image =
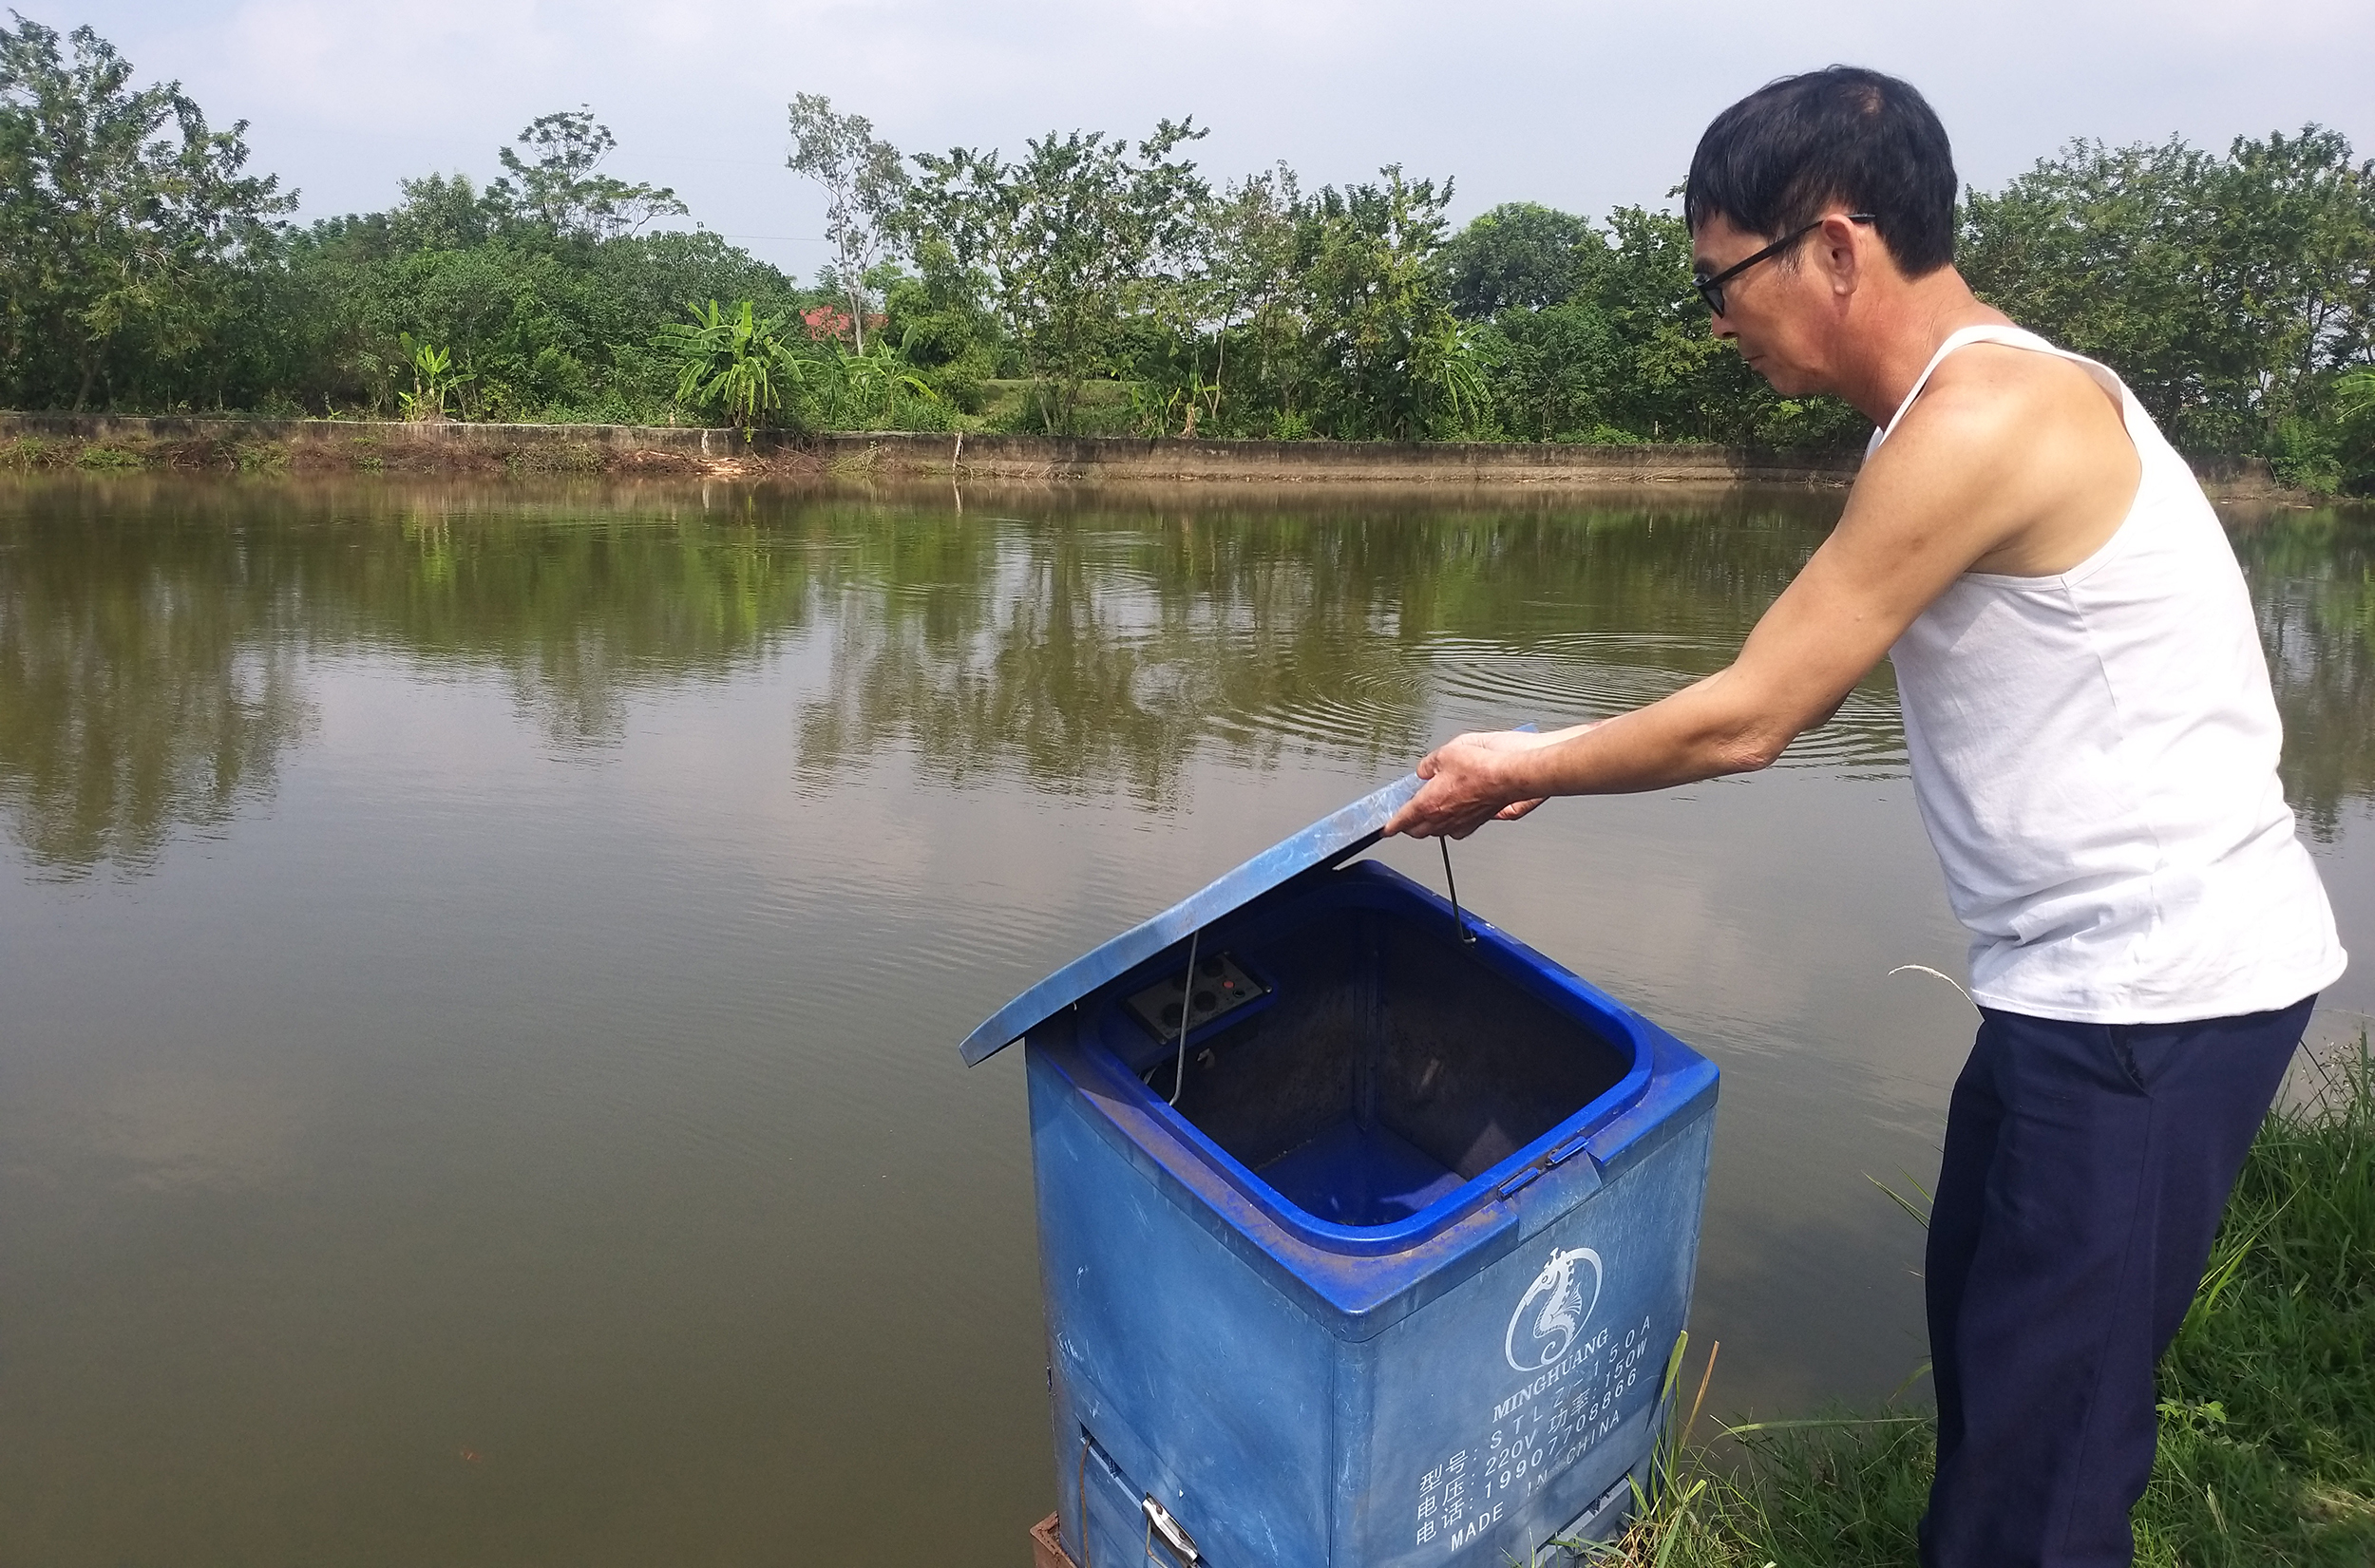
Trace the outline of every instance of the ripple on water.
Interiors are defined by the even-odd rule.
[[[1434,688],[1454,714],[1484,724],[1537,723],[1549,727],[1611,716],[1657,701],[1700,678],[1732,652],[1705,637],[1571,633],[1521,647],[1447,639],[1428,646]],[[1905,765],[1902,731],[1893,691],[1858,687],[1830,723],[1798,738],[1780,765],[1888,771]]]
[[[1375,650],[1354,669],[1308,671],[1293,656],[1278,657],[1246,635],[1231,635],[1226,673],[1206,705],[1184,686],[1167,696],[1184,724],[1226,746],[1304,749],[1369,759],[1389,752],[1413,752],[1459,730],[1536,723],[1548,727],[1610,716],[1654,702],[1700,678],[1732,652],[1705,636],[1572,633],[1522,645],[1470,638],[1442,638],[1383,657]],[[1905,767],[1901,723],[1892,690],[1878,682],[1854,690],[1830,723],[1795,742],[1779,765],[1891,773]]]

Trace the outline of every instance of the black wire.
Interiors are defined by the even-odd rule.
[[[1458,902],[1449,849],[1449,837],[1438,837],[1438,844],[1441,851],[1446,878],[1447,890],[1452,908],[1455,933],[1461,942],[1473,944],[1475,937],[1467,926]]]
[[[1085,1465],[1091,1441],[1084,1431],[1080,1449],[1077,1474],[1079,1509],[1075,1531],[1081,1555],[1081,1568],[1092,1568],[1088,1513],[1086,1506]]]
[[[1195,982],[1195,966],[1201,929],[1192,934],[1188,952],[1188,968],[1181,1002],[1182,1015],[1175,1067],[1174,1087],[1167,1105],[1175,1107],[1184,1089],[1185,1047],[1189,1028]]]

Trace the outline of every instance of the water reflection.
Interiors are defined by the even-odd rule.
[[[2283,772],[2287,792],[2308,834],[2324,842],[2334,841],[2345,804],[2375,795],[2375,513],[2331,507],[2310,510],[2239,509],[2230,514],[2230,530],[2252,588],[2286,733]]]
[[[389,652],[428,670],[497,670],[557,745],[579,747],[616,740],[629,693],[718,674],[763,655],[802,623],[811,600],[805,556],[750,502],[710,510],[693,494],[654,505],[524,504],[462,490],[341,489],[134,481],[16,485],[0,510],[0,807],[32,860],[58,874],[148,867],[177,828],[213,830],[272,793],[282,758],[307,732],[302,657]]]
[[[498,670],[557,746],[596,747],[618,739],[631,692],[717,675],[768,655],[816,619],[827,629],[828,671],[797,712],[801,771],[814,783],[898,746],[944,782],[1016,777],[1043,789],[1168,800],[1198,747],[1262,768],[1291,748],[1325,747],[1380,765],[1423,746],[1441,701],[1475,720],[1589,717],[1646,701],[1715,668],[1822,537],[1835,497],[1757,493],[1613,505],[1573,499],[1028,495],[1002,502],[1028,517],[952,510],[939,494],[908,500],[760,492],[594,493],[538,501],[456,488],[252,486],[135,482],[18,486],[0,530],[0,804],[33,859],[60,874],[148,863],[177,827],[215,828],[270,791],[280,758],[307,729],[295,649],[387,651],[427,668]],[[2345,803],[2375,788],[2375,532],[2363,512],[2239,513],[2233,534],[2252,582],[2289,734],[2285,778],[2311,833],[2330,840]],[[1887,777],[1904,765],[1890,680],[1885,666],[1786,761]]]
[[[271,794],[280,755],[303,736],[307,713],[290,636],[297,615],[272,539],[238,523],[180,526],[144,509],[125,514],[68,490],[35,521],[12,518],[0,535],[0,808],[32,861],[58,875],[82,875],[106,860],[134,868],[150,864],[176,827],[219,828],[247,802]]]
[[[953,783],[1013,775],[1056,792],[1120,790],[1148,803],[1172,798],[1188,757],[1208,742],[1241,765],[1270,766],[1287,745],[1337,745],[1363,757],[1409,751],[1423,732],[1424,702],[1394,631],[1393,601],[1366,573],[1346,570],[1329,550],[1281,548],[1240,519],[1159,514],[941,526],[916,517],[884,520],[894,541],[919,531],[941,536],[941,550],[887,550],[835,609],[830,675],[800,713],[801,767],[814,779],[866,765],[887,746],[906,747],[928,774]]]
[[[762,492],[596,493],[539,501],[465,490],[135,482],[18,486],[0,528],[0,797],[19,841],[53,872],[147,864],[177,826],[212,829],[271,792],[279,759],[307,730],[297,651],[376,650],[433,669],[498,671],[556,746],[598,747],[618,738],[631,693],[726,674],[821,624],[828,671],[798,708],[799,768],[813,784],[897,746],[943,782],[1018,778],[1041,789],[1167,801],[1200,747],[1252,768],[1315,746],[1381,765],[1421,747],[1449,709],[1460,722],[1591,716],[1644,702],[1715,668],[1819,540],[1836,498],[1766,493],[1616,504],[1565,498],[1094,496],[1006,497],[1015,517],[952,510],[940,494],[910,500]],[[2231,519],[2258,607],[2288,733],[2286,781],[2311,833],[2330,840],[2344,806],[2375,785],[2375,529],[2362,511],[2239,512]],[[1889,777],[1904,765],[1890,679],[1885,666],[1785,762]]]
[[[434,497],[410,500],[367,520],[383,525],[347,552],[345,580],[329,576],[322,626],[427,662],[499,669],[512,678],[521,700],[561,744],[616,740],[630,691],[718,673],[764,653],[804,620],[809,597],[803,556],[783,550],[750,501],[716,513],[693,505],[616,509],[598,504],[566,511],[497,509]],[[401,542],[385,538],[390,520]]]
[[[803,765],[821,773],[860,764],[896,744],[947,781],[1010,773],[1059,791],[1119,787],[1143,800],[1163,800],[1195,749],[1211,746],[1242,765],[1269,765],[1283,749],[1320,746],[1382,765],[1422,747],[1441,699],[1489,719],[1592,717],[1649,700],[1720,666],[1744,628],[1814,547],[1836,504],[1827,499],[1768,495],[1625,508],[1524,497],[1483,506],[1409,497],[1306,499],[1263,504],[1208,496],[1182,500],[1043,499],[1034,517],[978,522],[879,513],[875,525],[896,539],[922,528],[942,549],[895,548],[834,614],[832,677],[802,713]],[[1793,752],[1792,763],[1902,764],[1886,671],[1868,682],[1832,727]],[[950,565],[973,575],[952,604]]]

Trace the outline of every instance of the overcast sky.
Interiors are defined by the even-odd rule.
[[[87,21],[131,58],[142,81],[178,77],[218,124],[247,118],[256,164],[301,191],[307,217],[390,205],[399,177],[444,170],[491,177],[497,149],[537,114],[589,103],[621,142],[606,172],[674,186],[699,222],[807,276],[822,258],[818,198],[782,166],[785,104],[794,91],[823,91],[904,150],[1003,146],[1055,128],[1144,132],[1158,117],[1192,115],[1211,130],[1198,160],[1215,179],[1286,160],[1313,185],[1367,178],[1383,162],[1457,180],[1456,217],[1521,198],[1596,215],[1623,202],[1661,203],[1710,116],[1772,76],[1838,61],[1872,66],[1914,81],[1946,120],[1965,181],[1992,187],[2074,137],[2124,142],[2180,135],[2202,146],[2320,121],[2375,156],[2375,5],[2364,0],[2027,0],[1948,7],[1903,0],[1696,0],[1692,3],[1350,0],[11,0],[25,14],[64,30]]]

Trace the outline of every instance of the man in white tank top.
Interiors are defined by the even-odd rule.
[[[1872,418],[1877,433],[1837,526],[1721,671],[1636,712],[1551,733],[1462,735],[1419,764],[1428,784],[1388,831],[1463,837],[1490,820],[1517,820],[1550,796],[1647,790],[1762,767],[1830,715],[1882,656],[1894,658],[1917,800],[1971,946],[1971,990],[1984,1022],[1952,1098],[1925,1270],[1939,1423],[1939,1464],[1921,1542],[1930,1568],[2125,1565],[2155,1445],[2154,1368],[2194,1297],[2224,1202],[2320,992],[2345,966],[2327,898],[2276,781],[2281,733],[2243,578],[2192,472],[2113,373],[2026,333],[1975,297],[1951,265],[1956,180],[1945,130],[1912,87],[1878,73],[1835,67],[1774,83],[1719,116],[1696,152],[1685,196],[1700,293],[1723,336],[1784,395],[1837,394]]]

